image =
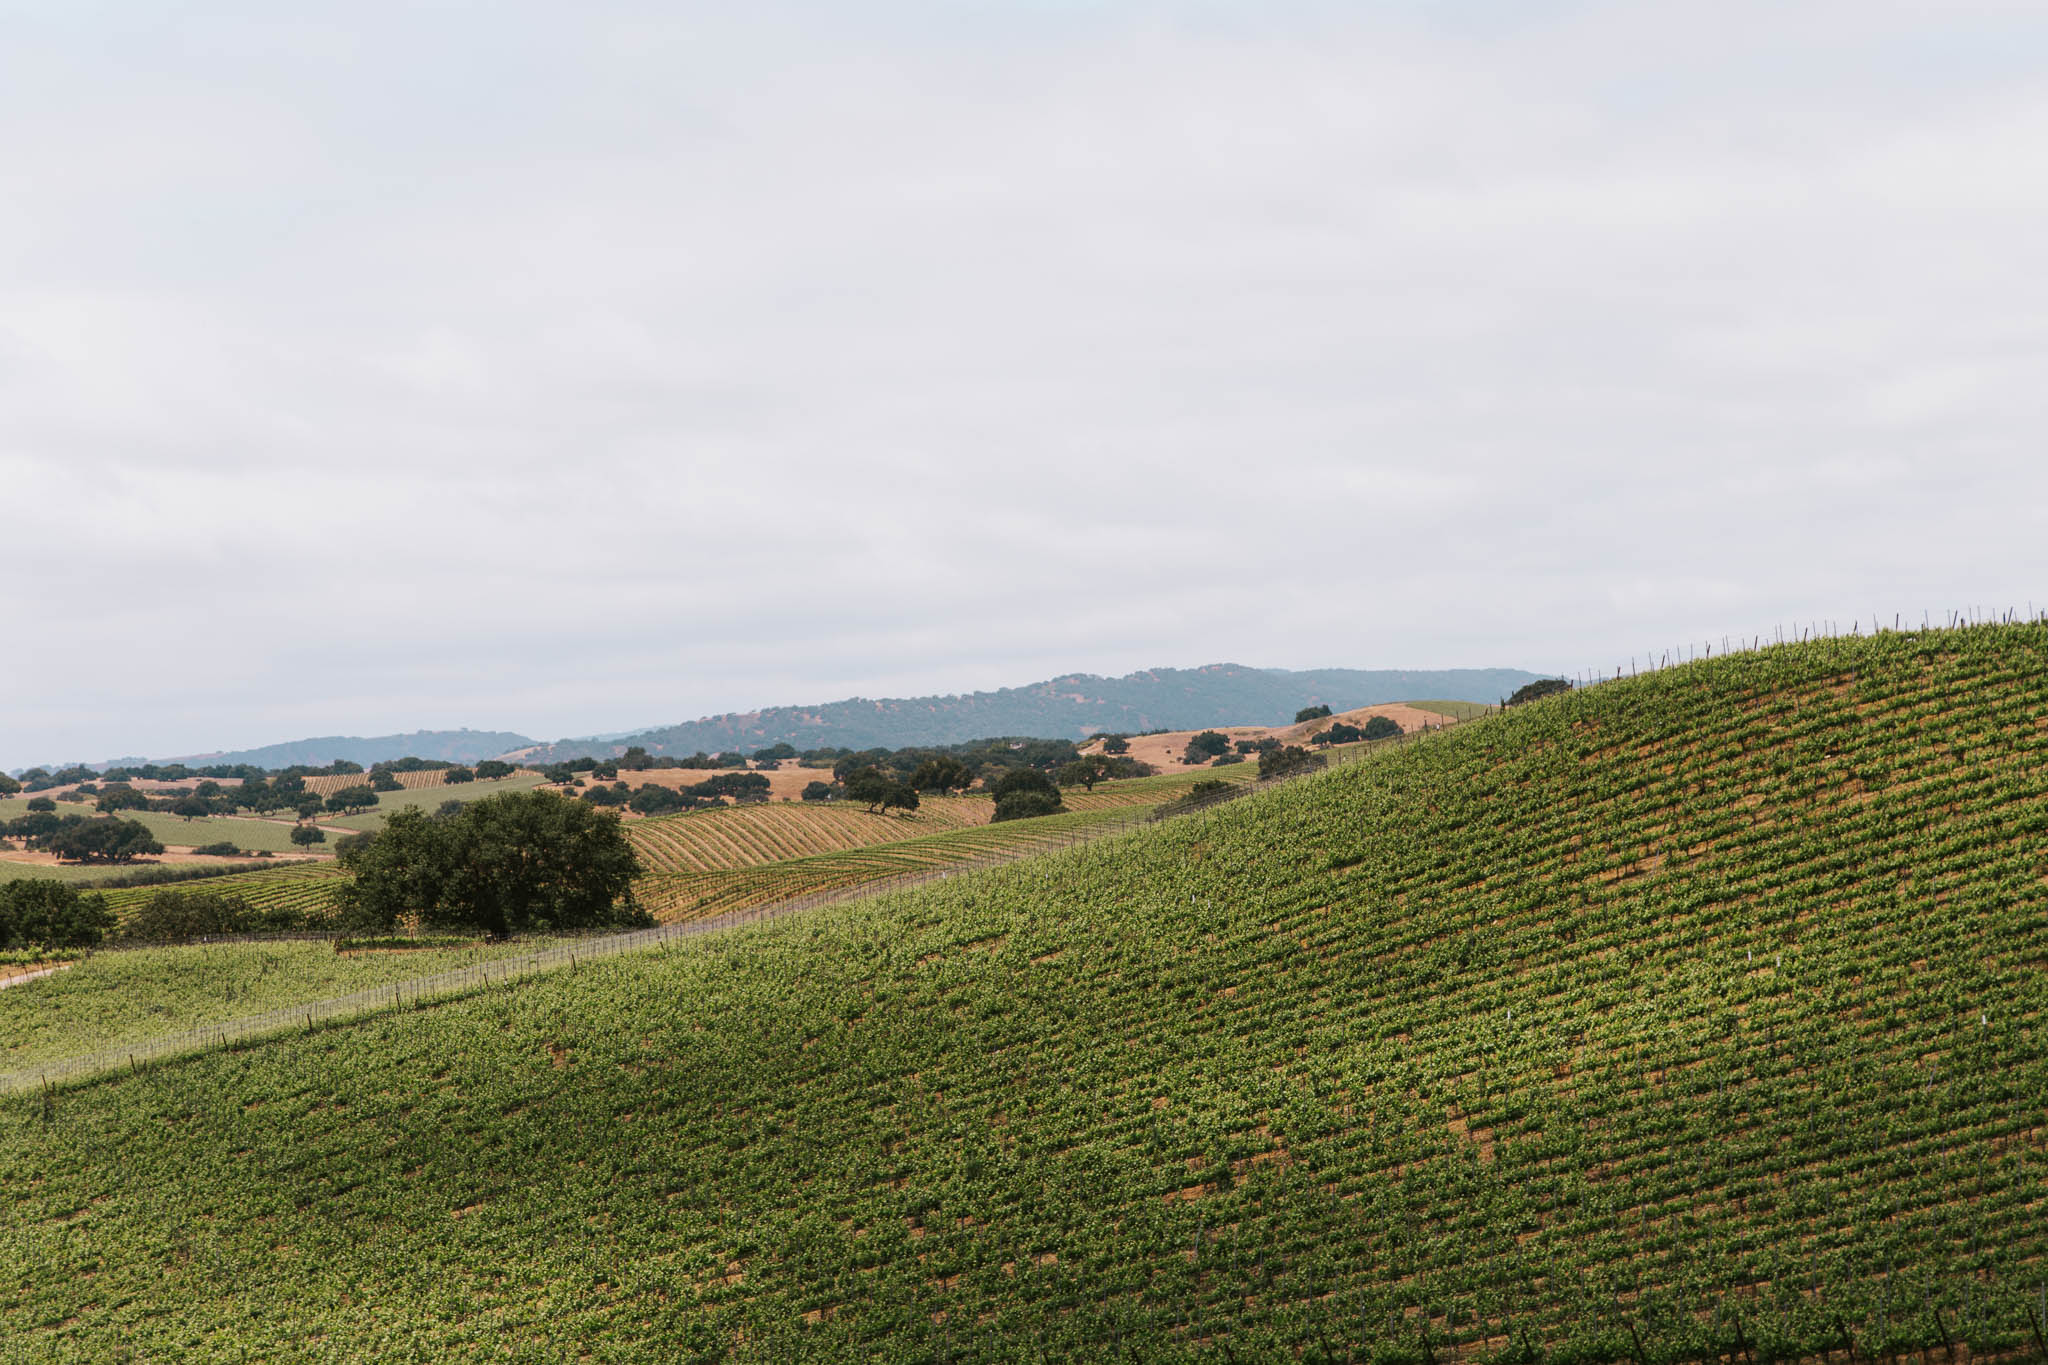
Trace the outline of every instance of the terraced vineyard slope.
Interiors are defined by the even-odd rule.
[[[258,910],[289,909],[305,913],[323,913],[332,906],[335,891],[347,880],[347,875],[333,860],[296,863],[249,872],[240,872],[183,883],[113,887],[100,892],[118,918],[124,918],[151,896],[163,890],[187,891],[194,890],[238,896]],[[101,876],[107,875],[106,869],[98,869]]]
[[[961,827],[941,833],[810,856],[726,869],[649,875],[636,884],[636,894],[656,919],[666,922],[703,918],[789,899],[883,883],[951,867],[995,862],[1059,849],[1106,831],[1102,827],[1144,819],[1145,806],[1105,805],[1096,808],[1003,823]]]
[[[857,803],[772,803],[724,807],[628,822],[626,831],[650,873],[687,873],[748,868],[781,861],[922,839],[928,836],[990,825],[994,804],[986,795],[925,797],[914,813],[871,814]],[[1063,793],[1063,802],[1074,811],[1104,811],[1156,805],[1183,795],[1198,778],[1176,775],[1109,782],[1092,791],[1076,789]],[[1257,771],[1250,764],[1203,774],[1236,782],[1249,782]]]
[[[700,1360],[1354,1360],[1749,1361],[2032,1351],[2048,1252],[2048,1055],[2041,1011],[2048,1002],[2048,630],[2005,627],[1778,648],[1545,700],[1269,793],[1074,851],[447,1004],[0,1105],[0,1336],[20,1360],[90,1358],[109,1342],[139,1357]]]

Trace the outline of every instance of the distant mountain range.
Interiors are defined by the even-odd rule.
[[[285,742],[247,750],[180,757],[160,762],[182,762],[195,767],[216,764],[250,764],[271,769],[297,765],[324,766],[340,758],[365,765],[408,756],[471,763],[534,745],[538,741],[512,732],[495,732],[460,729],[370,737],[332,736]]]
[[[800,748],[896,748],[1004,736],[1078,738],[1101,731],[1132,732],[1231,724],[1268,725],[1286,723],[1302,708],[1324,703],[1339,711],[1378,703],[1430,699],[1496,702],[1541,675],[1517,669],[1389,670],[1334,669],[1291,671],[1221,663],[1190,669],[1149,669],[1117,678],[1072,674],[1020,687],[967,694],[889,699],[861,698],[714,716],[666,727],[544,743],[510,731],[438,730],[370,737],[338,736],[311,738],[242,750],[155,760],[193,765],[324,766],[340,758],[365,765],[408,756],[470,763],[503,755],[538,761],[616,754],[635,744],[658,756],[754,749],[785,742]],[[102,769],[151,761],[128,758],[90,765]]]
[[[618,753],[635,744],[656,755],[755,749],[786,742],[800,749],[891,747],[956,743],[995,735],[1077,739],[1099,731],[1131,732],[1228,724],[1282,724],[1303,708],[1324,703],[1339,711],[1377,703],[1425,699],[1496,702],[1540,675],[1516,669],[1286,671],[1222,663],[1191,669],[1154,669],[1114,679],[1080,673],[992,692],[899,699],[857,699],[726,714],[628,735],[563,741],[531,750],[529,762]]]

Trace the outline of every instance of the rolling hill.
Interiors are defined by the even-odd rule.
[[[195,766],[206,764],[248,764],[271,769],[297,765],[324,766],[340,759],[364,765],[410,756],[428,759],[470,763],[532,745],[535,741],[515,733],[461,729],[368,737],[332,736],[291,741],[238,751],[186,756],[173,760]]]
[[[859,748],[949,744],[1002,735],[1077,739],[1099,731],[1138,732],[1155,729],[1197,729],[1214,725],[1277,725],[1289,722],[1298,709],[1324,703],[1341,710],[1426,696],[1492,704],[1540,675],[1512,669],[1463,669],[1428,671],[1327,669],[1295,672],[1217,663],[1193,669],[1152,669],[1116,678],[1073,674],[1025,686],[968,694],[878,700],[860,698],[809,706],[790,706],[723,715],[607,740],[566,740],[525,753],[528,762],[545,762],[640,745],[655,755],[750,750],[786,742],[800,749],[827,747]]]
[[[301,765],[323,767],[339,759],[365,765],[409,756],[463,763],[475,762],[536,744],[533,739],[511,732],[474,731],[468,729],[424,731],[371,737],[329,736],[293,740],[247,749],[193,754],[151,760],[133,756],[85,764],[101,771],[117,766],[132,767],[150,763],[183,763],[194,768],[213,765],[250,765],[270,769]],[[50,769],[72,766],[68,764],[50,764]]]
[[[1950,1359],[2032,1350],[2048,1245],[2048,886],[2048,628],[2011,626],[1821,642],[1736,655],[1535,703],[1222,808],[1068,852],[442,1004],[0,1104],[0,1333],[20,1360],[83,1358],[112,1341],[139,1357],[730,1360],[1536,1361],[1876,1359],[1951,1343]]]

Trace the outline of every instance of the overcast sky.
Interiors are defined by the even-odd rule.
[[[1229,660],[1263,666],[1610,668],[1633,653],[1800,620],[2048,600],[2048,22],[2039,3],[1110,3],[166,5],[0,0],[0,540],[10,562],[0,766],[464,725],[559,738],[770,704],[1006,686],[1057,674]]]

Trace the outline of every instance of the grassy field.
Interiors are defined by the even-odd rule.
[[[158,840],[168,846],[196,847],[217,842],[230,842],[245,851],[298,852],[288,838],[293,825],[289,816],[276,820],[217,816],[189,819],[164,813],[125,811],[119,817],[145,824]]]
[[[380,793],[377,808],[356,815],[321,817],[322,825],[358,831],[379,829],[391,813],[399,809],[422,808],[432,811],[448,800],[471,802],[504,792],[530,790],[543,784],[543,777],[539,773],[519,772],[507,778],[447,786],[438,782],[407,787],[400,791]],[[400,779],[419,775],[399,774]]]
[[[460,1000],[0,1105],[0,1337],[22,1361],[128,1354],[238,1359],[977,1360],[1641,1361],[1880,1357],[1944,1342],[2019,1357],[2048,1271],[2048,1058],[2041,1017],[2048,1000],[2048,631],[2014,627],[1784,647],[1558,697],[1271,792],[1093,846]]]
[[[76,1056],[125,1043],[468,964],[488,958],[533,950],[536,939],[499,944],[399,952],[337,953],[328,942],[272,941],[110,951],[92,954],[50,977],[0,990],[0,1072],[60,1057]]]
[[[144,870],[154,869],[163,865],[153,862],[121,867],[111,867],[104,865],[29,863],[11,861],[0,855],[0,884],[16,880],[51,879],[77,884],[86,883]]]

